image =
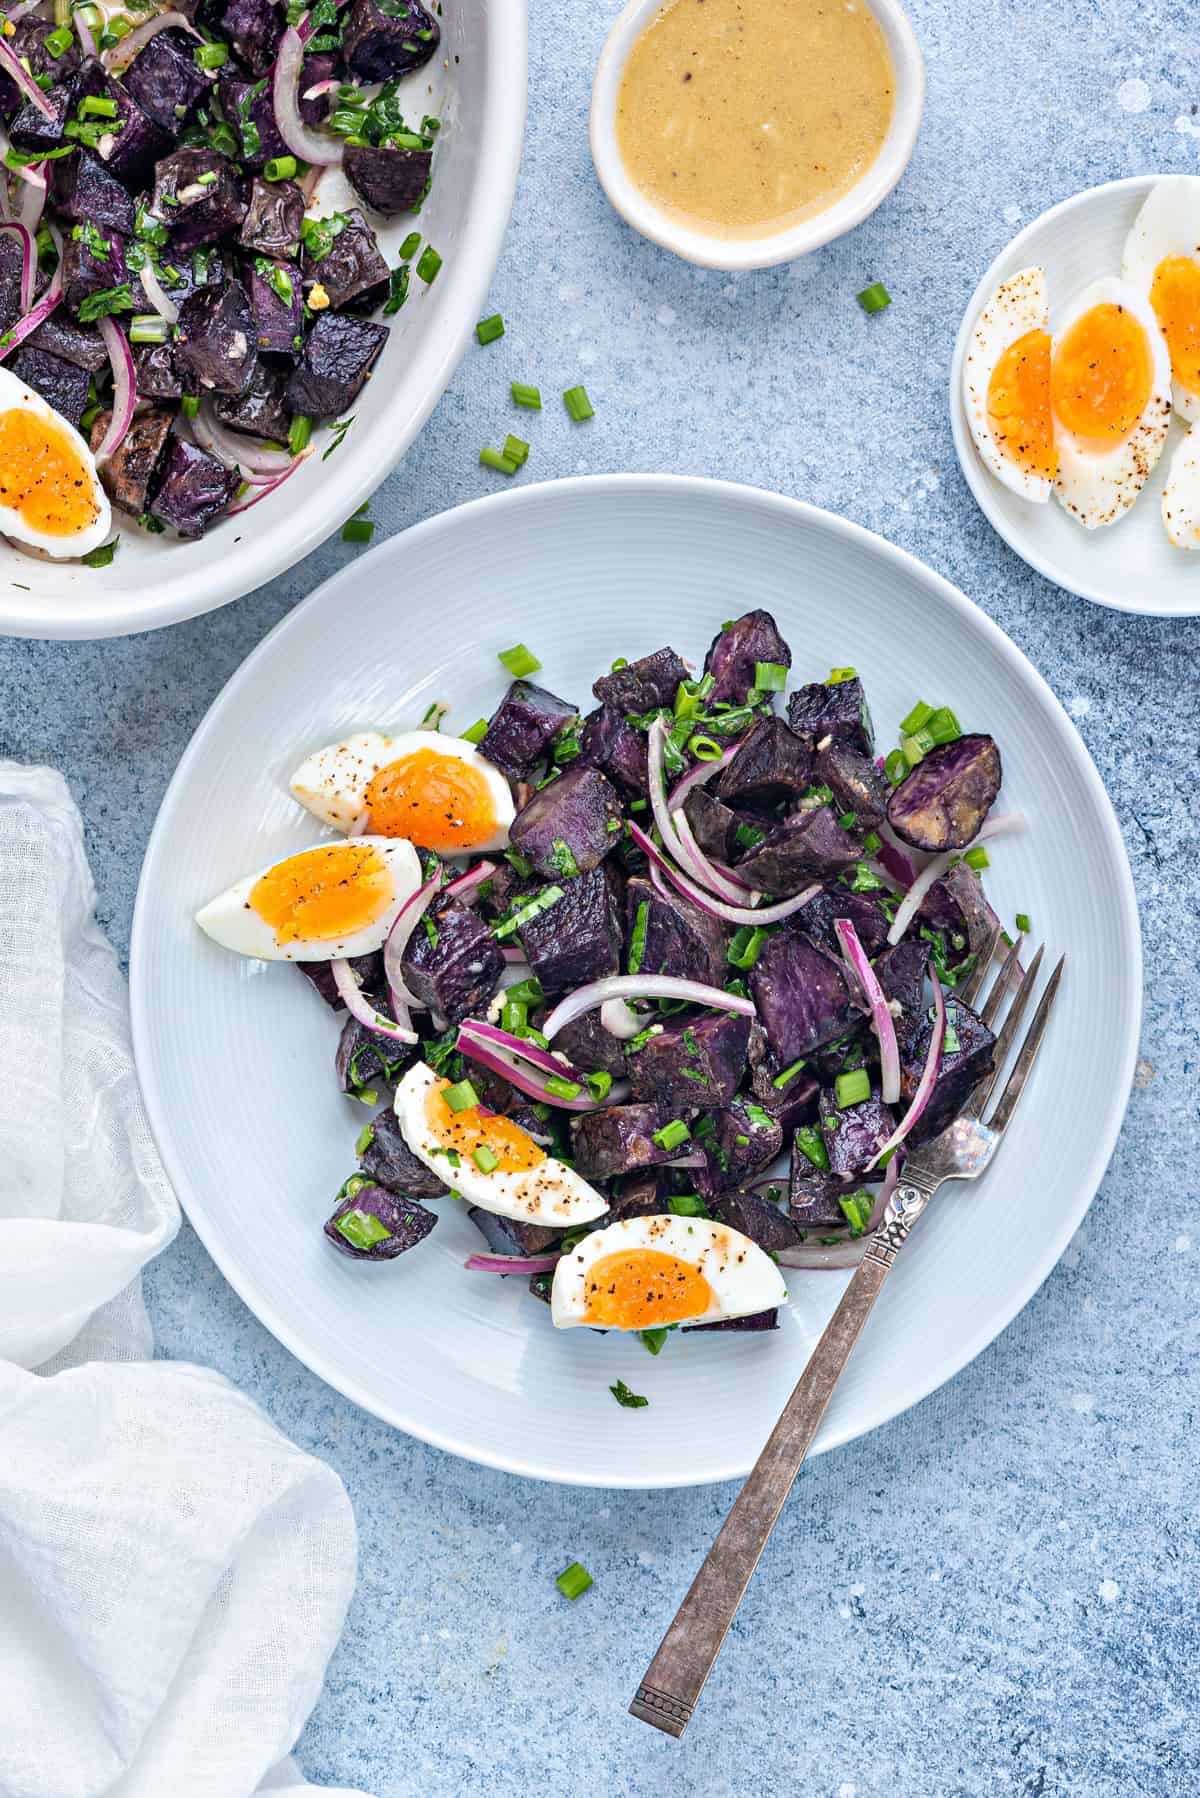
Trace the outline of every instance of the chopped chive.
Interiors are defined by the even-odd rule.
[[[51,32],[44,41],[43,47],[50,57],[57,60],[69,49],[74,40],[72,31],[67,26],[62,26]]]
[[[560,1592],[567,1598],[573,1601],[578,1599],[593,1583],[592,1577],[580,1563],[573,1562],[557,1576],[555,1583]]]
[[[481,718],[461,733],[462,739],[477,746],[486,734],[488,727],[488,720]]]
[[[129,339],[132,344],[162,344],[167,342],[172,333],[172,327],[166,319],[156,314],[134,316],[130,322]]]
[[[908,763],[903,753],[899,748],[889,753],[885,760],[885,774],[892,785],[898,785],[906,776],[908,772]]]
[[[669,1211],[675,1215],[707,1218],[709,1214],[700,1195],[693,1193],[669,1195],[667,1202]]]
[[[652,1140],[660,1148],[668,1151],[678,1147],[690,1137],[689,1125],[677,1117],[652,1133]]]
[[[613,1076],[605,1070],[599,1070],[585,1074],[585,1080],[591,1097],[598,1102],[606,1098],[612,1086]]]
[[[697,761],[715,761],[721,759],[724,752],[719,744],[712,737],[700,734],[694,734],[688,739],[687,748]]]
[[[528,409],[541,409],[542,403],[539,387],[514,381],[511,385],[511,392],[514,403]]]
[[[900,732],[911,735],[925,725],[934,714],[934,708],[923,701],[918,701],[902,721],[900,725]]]
[[[526,442],[510,434],[506,436],[502,454],[519,466],[523,465],[528,457],[530,445]]]
[[[857,301],[866,313],[873,314],[887,307],[891,302],[891,297],[883,283],[876,282],[857,293]]]
[[[491,928],[496,941],[501,941],[521,930],[524,925],[551,907],[565,896],[561,886],[550,886],[513,912],[511,916]]]
[[[510,458],[488,446],[481,449],[479,459],[482,464],[510,476],[516,473],[518,464]]]
[[[853,1239],[862,1235],[869,1221],[873,1206],[873,1198],[868,1192],[860,1189],[839,1198],[839,1204],[850,1225],[850,1234]]]
[[[667,1327],[657,1327],[638,1331],[637,1334],[642,1344],[652,1355],[657,1356],[660,1352],[669,1332]]]
[[[594,416],[594,410],[584,386],[578,385],[564,391],[562,397],[573,422],[582,422]]]
[[[536,1006],[543,1003],[544,997],[540,982],[536,976],[531,976],[505,989],[507,997],[518,999],[530,1006]]]
[[[80,560],[84,565],[94,568],[104,567],[110,565],[115,554],[119,538],[114,538],[111,542],[97,547],[81,556]]]
[[[440,270],[443,260],[439,253],[430,245],[426,245],[416,265],[416,275],[427,284],[431,284]]]
[[[184,394],[180,402],[181,410],[185,417],[194,418],[198,413],[200,401],[198,396],[190,394]]]
[[[788,669],[785,665],[767,662],[756,662],[754,684],[760,692],[783,691],[786,686]]]
[[[504,335],[505,331],[504,323],[501,315],[498,313],[478,322],[476,328],[477,339],[480,345],[487,345],[497,340]]]
[[[834,1083],[836,1102],[842,1109],[866,1101],[870,1096],[870,1078],[865,1067],[837,1075]]]
[[[798,1059],[773,1079],[772,1083],[774,1087],[781,1088],[788,1084],[804,1067],[806,1062],[802,1059]]]
[[[580,1084],[556,1075],[548,1075],[544,1082],[544,1088],[547,1093],[566,1100],[572,1100],[579,1097],[583,1089]]]
[[[940,707],[931,713],[922,728],[930,740],[931,747],[956,741],[962,736],[961,727],[954,712],[948,707]]]
[[[882,840],[876,832],[870,832],[863,838],[863,847],[868,855],[875,855],[882,846]]]
[[[228,50],[224,43],[206,43],[196,47],[194,51],[194,59],[198,67],[205,70],[214,70],[223,67],[228,59]]]
[[[399,250],[399,256],[402,261],[409,261],[415,254],[421,242],[420,233],[414,231],[407,235],[401,244]]]
[[[308,415],[297,414],[292,419],[288,434],[288,446],[293,456],[298,455],[307,445],[311,436],[312,420]]]
[[[648,1406],[649,1401],[646,1397],[636,1394],[628,1387],[624,1381],[619,1378],[609,1389],[619,1404],[626,1408],[642,1408]]]
[[[479,1095],[469,1079],[464,1079],[444,1089],[443,1097],[450,1110],[456,1113],[475,1108],[479,1103]]]
[[[814,1166],[824,1171],[829,1170],[829,1160],[827,1148],[820,1130],[814,1125],[804,1125],[797,1129],[794,1136],[794,1148],[802,1152]]]
[[[974,870],[978,872],[987,868],[990,864],[986,849],[982,846],[977,846],[967,850],[962,859]]]
[[[277,182],[294,177],[297,173],[298,163],[295,156],[289,154],[268,159],[264,166],[263,173],[266,180],[270,182]]]
[[[522,678],[543,668],[541,662],[522,642],[498,654],[498,660],[514,678]]]
[[[754,967],[759,957],[763,945],[767,939],[768,932],[761,928],[743,925],[735,931],[727,947],[727,960],[734,966],[744,970]]]
[[[335,1228],[351,1245],[362,1250],[367,1250],[376,1244],[389,1238],[392,1234],[376,1216],[355,1207],[335,1221]]]
[[[482,1145],[473,1151],[472,1157],[479,1170],[485,1174],[494,1171],[499,1165],[498,1156],[486,1145]]]
[[[363,1128],[355,1142],[355,1154],[361,1157],[374,1139],[374,1123],[367,1123]]]
[[[924,759],[925,751],[918,738],[914,736],[902,735],[900,745],[900,752],[908,770],[915,767]]]
[[[88,96],[80,102],[78,113],[81,118],[93,117],[109,119],[114,119],[119,115],[116,101],[109,98]]]
[[[1029,915],[1022,912],[1018,912],[1015,917],[1015,924],[1018,932],[1022,934],[1027,934],[1031,931],[1032,927],[1031,921]]]
[[[373,535],[375,524],[371,519],[354,516],[343,525],[341,536],[343,541],[355,543],[369,543]]]

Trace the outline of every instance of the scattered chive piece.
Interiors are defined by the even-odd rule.
[[[357,543],[369,543],[373,535],[375,524],[373,520],[355,515],[343,525],[342,534],[342,541]]]
[[[1022,912],[1017,912],[1015,919],[1016,928],[1020,934],[1028,934],[1032,928],[1030,917],[1026,914]]]
[[[856,297],[860,305],[866,313],[873,314],[887,307],[891,302],[891,297],[883,283],[875,282],[859,292]]]
[[[961,726],[951,708],[943,706],[934,710],[921,728],[930,741],[931,747],[956,741],[962,734]]]
[[[757,662],[755,668],[754,685],[760,692],[775,691],[783,691],[786,685],[788,668],[781,664],[766,662]]]
[[[514,403],[528,409],[541,409],[542,403],[539,387],[514,381],[511,385],[511,392]]]
[[[982,846],[977,846],[966,850],[963,859],[974,871],[982,871],[990,865],[989,859],[986,849]]]
[[[312,420],[308,415],[298,414],[293,417],[288,434],[288,446],[293,456],[298,455],[307,445],[311,436]]]
[[[352,1246],[365,1250],[390,1237],[391,1233],[376,1216],[355,1207],[335,1221],[335,1227]]]
[[[443,1098],[450,1109],[456,1113],[476,1107],[479,1103],[479,1096],[469,1079],[464,1079],[444,1089]]]
[[[473,1160],[480,1171],[486,1174],[494,1171],[499,1164],[497,1155],[486,1145],[482,1145],[473,1151]]]
[[[870,1096],[870,1078],[865,1067],[837,1075],[834,1083],[836,1100],[839,1107],[843,1108],[866,1101]]]
[[[756,963],[769,933],[761,928],[743,925],[735,931],[727,947],[727,959],[731,965],[746,970],[752,968]]]
[[[44,42],[43,46],[47,53],[54,59],[60,58],[73,43],[73,34],[69,28],[62,26],[51,32]]]
[[[191,418],[195,417],[198,413],[200,401],[198,396],[190,394],[184,394],[181,398],[180,405],[184,416]]]
[[[563,399],[571,418],[575,422],[582,422],[594,416],[594,410],[584,386],[579,385],[563,391]]]
[[[772,1079],[773,1087],[781,1088],[787,1084],[805,1067],[804,1059],[799,1059]]]
[[[518,464],[510,458],[486,445],[480,452],[480,463],[510,476],[515,474]]]
[[[573,1562],[557,1576],[555,1583],[560,1592],[571,1601],[577,1600],[593,1583],[592,1577],[580,1563]]]
[[[695,734],[689,738],[687,746],[690,752],[697,761],[715,761],[720,759],[724,753],[720,745],[712,737],[700,734]]]
[[[547,1093],[568,1100],[572,1100],[580,1096],[583,1089],[579,1084],[556,1075],[548,1075],[544,1082],[544,1088]]]
[[[436,277],[442,265],[442,257],[431,245],[427,245],[416,264],[416,275],[427,284],[431,284]]]
[[[298,165],[296,157],[289,154],[268,159],[263,170],[265,179],[270,182],[277,182],[294,177],[297,173]]]
[[[108,98],[88,96],[84,98],[79,105],[78,112],[81,118],[94,117],[112,119],[116,119],[118,110],[116,101]]]
[[[498,660],[514,678],[522,678],[543,668],[540,661],[524,644],[520,643],[502,652],[498,652]]]
[[[526,442],[510,434],[506,436],[502,454],[513,462],[520,467],[528,459],[530,445]]]
[[[668,1210],[675,1215],[708,1218],[707,1210],[701,1197],[696,1193],[672,1194],[667,1199]]]
[[[802,1152],[814,1166],[826,1172],[829,1168],[829,1160],[827,1148],[820,1130],[815,1125],[804,1125],[797,1129],[794,1136],[794,1147]]]
[[[632,1391],[623,1380],[618,1379],[609,1389],[619,1404],[626,1408],[642,1408],[648,1406],[649,1402],[647,1398]]]
[[[205,70],[214,70],[223,67],[229,57],[227,47],[222,43],[206,43],[196,47],[194,51],[194,59],[198,67]]]
[[[488,728],[488,723],[486,719],[481,718],[461,733],[462,739],[476,745],[481,742]]]
[[[897,785],[907,776],[908,766],[905,756],[899,748],[890,752],[885,759],[885,774],[892,785]]]
[[[110,542],[100,546],[88,552],[80,557],[80,561],[85,565],[94,568],[104,567],[110,565],[114,557],[119,539],[115,538]]]
[[[852,1238],[860,1237],[865,1230],[873,1208],[873,1200],[870,1194],[861,1188],[849,1194],[839,1197],[839,1204],[850,1225],[850,1234]]]
[[[863,848],[868,855],[874,855],[882,846],[882,840],[876,832],[870,832],[863,838]]]
[[[420,233],[414,231],[407,235],[401,244],[399,250],[399,256],[402,261],[409,261],[415,254],[421,242]]]
[[[659,1354],[669,1332],[665,1326],[638,1331],[637,1334],[644,1347],[655,1357]]]
[[[678,1147],[690,1137],[689,1125],[681,1119],[676,1118],[652,1133],[652,1140],[660,1148],[668,1151]]]
[[[486,345],[497,340],[504,335],[505,331],[504,323],[501,315],[498,313],[478,322],[476,328],[477,339],[480,345]]]
[[[611,1089],[613,1077],[610,1073],[604,1070],[587,1073],[585,1079],[591,1097],[598,1102],[603,1100]]]

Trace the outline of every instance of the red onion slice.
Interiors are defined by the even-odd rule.
[[[413,930],[441,884],[441,870],[438,874],[424,884],[407,900],[394,921],[384,945],[384,964],[387,981],[394,1001],[397,997],[408,1007],[421,1008],[421,1003],[408,989],[403,980],[401,969],[402,958]]]
[[[313,166],[328,166],[342,161],[344,147],[342,139],[310,128],[300,115],[298,90],[304,56],[304,40],[296,27],[288,26],[280,40],[274,70],[272,91],[275,116],[280,134],[290,151]]]
[[[4,334],[5,341],[0,344],[0,363],[27,338],[52,313],[62,297],[61,262],[60,266],[43,296],[31,310]]]
[[[897,1150],[889,1160],[884,1179],[877,1194],[864,1234],[869,1235],[881,1224],[888,1203],[899,1182],[900,1167],[904,1158],[901,1151]]]
[[[55,121],[55,111],[48,98],[18,58],[5,37],[0,33],[0,65],[9,75],[26,99],[31,103],[51,122]]]
[[[600,1008],[600,1023],[607,1033],[622,1041],[629,1041],[645,1027],[648,1014],[640,1014],[631,1007],[625,999],[612,999],[604,1002]]]
[[[585,1075],[571,1064],[564,1055],[554,1054],[528,1039],[518,1037],[491,1023],[468,1019],[460,1025],[460,1032],[469,1032],[490,1046],[503,1049],[547,1073],[581,1084],[585,1084]]]
[[[725,750],[719,759],[706,762],[698,762],[678,780],[668,796],[668,807],[671,812],[677,811],[684,803],[691,790],[697,786],[705,784],[726,766],[742,747],[740,740]]]
[[[101,61],[107,72],[116,73],[122,72],[161,30],[173,27],[184,30],[200,42],[204,41],[189,19],[180,11],[166,11],[132,30],[113,47],[102,54]]]
[[[703,983],[671,976],[614,975],[589,983],[565,998],[551,1011],[541,1030],[549,1041],[567,1024],[587,1012],[614,998],[666,998],[686,1001],[715,1009],[730,1011],[753,1018],[756,1014],[752,1000]]]
[[[120,446],[130,426],[136,405],[135,370],[131,349],[128,340],[112,317],[102,317],[96,322],[108,353],[113,375],[113,400],[109,426],[96,452],[96,462],[104,461]]]
[[[363,993],[347,959],[335,959],[330,962],[330,969],[340,998],[350,1014],[372,1032],[403,1043],[413,1044],[419,1041],[416,1033],[377,1012]]]
[[[480,1253],[471,1255],[463,1265],[469,1271],[483,1271],[502,1275],[513,1274],[536,1274],[553,1271],[560,1257],[558,1253],[539,1256],[508,1257],[492,1254]]]
[[[713,898],[671,864],[652,840],[636,823],[630,820],[628,827],[635,842],[643,849],[651,863],[652,873],[656,868],[682,893],[710,915],[733,924],[763,925],[781,921],[799,910],[822,891],[821,883],[815,882],[800,893],[773,905],[753,908],[728,904]]]
[[[555,1061],[534,1045],[489,1026],[466,1020],[460,1027],[456,1045],[457,1050],[479,1065],[499,1075],[527,1096],[553,1107],[572,1112],[588,1112],[622,1102],[629,1092],[628,1082],[615,1081],[602,1101],[589,1096],[567,1098],[547,1090],[546,1083],[551,1071],[560,1079],[571,1080],[586,1090],[584,1078],[568,1066]]]
[[[894,1023],[889,1005],[852,922],[848,919],[836,918],[834,927],[845,961],[853,973],[870,1008],[872,1024],[879,1042],[881,1065],[881,1090],[884,1103],[894,1106],[900,1099],[900,1058]]]
[[[1007,833],[1023,829],[1025,825],[1024,815],[1016,811],[987,821],[972,842],[961,849],[946,851],[933,857],[917,876],[908,890],[889,929],[887,940],[892,947],[901,940],[913,918],[919,910],[929,890],[956,860],[967,853],[970,848]]]
[[[880,1148],[869,1166],[876,1167],[884,1156],[903,1141],[920,1120],[933,1091],[942,1061],[946,1019],[945,1003],[940,984],[931,966],[929,972],[934,992],[935,1016],[930,1045],[924,1068],[910,1107],[892,1135]]]
[[[681,814],[674,820],[679,843],[685,854],[684,869],[703,869],[705,877],[704,882],[715,895],[732,903],[749,903],[753,896],[751,886],[733,870],[705,855],[699,846],[687,815]]]
[[[445,889],[446,895],[457,899],[461,902],[470,903],[478,896],[476,889],[488,878],[496,872],[497,864],[491,860],[483,859],[472,868],[452,880]],[[523,953],[518,950],[518,958],[524,960]]]
[[[918,869],[911,857],[910,851],[900,841],[887,823],[883,822],[878,827],[877,833],[881,840],[877,858],[887,873],[906,890],[918,876]]]
[[[650,727],[647,750],[647,771],[652,814],[667,852],[701,888],[711,892],[725,902],[739,902],[744,896],[744,889],[719,874],[699,849],[687,820],[683,815],[672,816],[665,791],[665,747],[667,732],[665,720],[660,713]]]
[[[15,216],[31,232],[36,233],[40,225],[48,193],[47,161],[24,167],[15,171],[22,184],[18,197]]]
[[[139,273],[140,283],[147,298],[157,314],[172,325],[178,322],[179,312],[178,307],[161,286],[151,261],[148,257]]]
[[[20,244],[22,260],[20,278],[20,306],[23,314],[28,312],[33,300],[34,281],[36,262],[36,252],[33,234],[26,224],[14,219],[0,221],[0,231],[11,232],[16,236]]]
[[[216,417],[209,399],[205,397],[191,423],[196,443],[230,470],[241,473],[251,484],[260,485],[285,473],[290,469],[293,459],[289,451],[269,450],[240,434],[227,430]]]
[[[250,509],[271,494],[294,474],[311,452],[311,446],[299,454],[285,471],[274,480],[255,489],[251,497],[244,499],[226,509],[225,517],[233,517]]]
[[[337,90],[341,83],[336,79],[331,78],[319,82],[306,89],[301,97],[304,101],[311,101],[329,92]]]

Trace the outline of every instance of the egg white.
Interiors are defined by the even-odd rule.
[[[1035,503],[1046,503],[1050,497],[1051,481],[1019,468],[1006,454],[994,436],[988,413],[988,392],[995,366],[1006,349],[1031,330],[1048,330],[1047,282],[1044,269],[1036,265],[1024,268],[1000,284],[978,316],[969,341],[963,368],[963,405],[979,457],[992,474],[1010,490]]]
[[[249,896],[258,879],[293,856],[283,857],[234,884],[195,914],[195,922],[218,944],[240,954],[267,960],[323,961],[369,954],[382,947],[399,911],[421,884],[421,869],[416,851],[406,839],[363,836],[356,841],[374,846],[386,862],[392,878],[392,897],[382,914],[372,923],[340,940],[301,939],[280,944],[272,927],[250,907]]]
[[[552,1320],[559,1329],[589,1324],[587,1296],[591,1269],[600,1258],[624,1250],[653,1248],[699,1268],[713,1293],[714,1305],[702,1315],[685,1321],[690,1325],[758,1314],[784,1303],[787,1293],[778,1267],[768,1255],[748,1237],[715,1221],[669,1214],[626,1218],[588,1235],[560,1259],[555,1269],[551,1298]]]
[[[608,1200],[557,1158],[548,1156],[527,1170],[482,1172],[469,1155],[457,1155],[453,1163],[427,1122],[426,1107],[430,1093],[438,1085],[438,1078],[425,1062],[419,1061],[408,1070],[395,1092],[394,1107],[405,1142],[417,1158],[468,1201],[499,1216],[564,1229],[594,1220],[608,1210]]]
[[[506,776],[480,755],[476,746],[462,739],[427,731],[413,731],[390,737],[378,732],[361,732],[322,748],[307,757],[293,774],[290,785],[294,797],[320,820],[338,830],[349,831],[364,811],[366,787],[380,770],[421,750],[432,750],[471,765],[487,784],[495,828],[485,837],[469,845],[469,853],[482,853],[505,848],[515,808]]]
[[[1161,502],[1163,522],[1171,542],[1178,548],[1193,551],[1200,550],[1200,424],[1194,424],[1174,450]]]
[[[77,557],[99,547],[108,536],[111,526],[111,511],[108,497],[100,482],[94,457],[86,441],[65,418],[10,371],[0,366],[0,413],[18,409],[31,413],[46,424],[47,430],[64,437],[72,452],[80,458],[86,472],[89,501],[94,510],[92,522],[79,530],[59,535],[39,531],[25,521],[18,510],[0,503],[0,533],[39,550],[56,559]]]
[[[1171,416],[1171,383],[1169,353],[1149,300],[1116,277],[1104,277],[1090,284],[1071,305],[1055,330],[1051,365],[1061,342],[1078,318],[1097,305],[1114,304],[1129,312],[1145,332],[1152,362],[1151,390],[1140,418],[1125,437],[1109,446],[1075,435],[1056,416],[1054,423],[1058,460],[1055,496],[1071,516],[1087,530],[1113,525],[1134,502],[1163,451]]]
[[[1200,177],[1179,175],[1160,179],[1149,193],[1127,237],[1123,256],[1122,277],[1134,290],[1148,298],[1159,264],[1167,258],[1184,257],[1200,262]],[[1190,422],[1200,419],[1200,394],[1191,391],[1172,378],[1172,397],[1175,411]]]

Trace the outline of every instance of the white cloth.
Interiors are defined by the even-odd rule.
[[[140,1291],[140,1268],[175,1236],[180,1216],[148,1128],[132,1063],[125,988],[114,954],[93,920],[94,894],[78,814],[59,775],[0,761],[0,1798],[245,1798],[261,1788],[280,1798],[313,1792],[288,1755],[317,1697],[353,1588],[357,1544],[349,1501],[336,1474],[286,1441],[258,1408],[215,1372],[151,1359],[152,1338]]]

